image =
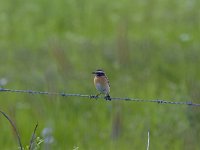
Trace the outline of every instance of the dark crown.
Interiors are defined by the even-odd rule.
[[[99,69],[95,71],[94,74],[96,74],[98,76],[105,76],[105,74],[103,70],[101,69]]]

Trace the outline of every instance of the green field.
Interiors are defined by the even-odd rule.
[[[151,100],[156,99],[162,99],[172,101],[191,101],[195,103],[200,103],[200,71],[199,67],[200,61],[200,1],[194,0],[141,0],[137,1],[125,0],[116,1],[112,0],[51,0],[2,0],[0,7],[0,84],[2,88],[86,94],[97,94],[93,82],[93,76],[91,72],[100,68],[104,69],[111,83],[111,97],[127,97]],[[37,95],[21,93],[12,93],[0,92],[0,110],[5,112],[16,124],[24,147],[28,145],[35,126],[38,121],[37,136],[45,140],[49,137],[49,142],[43,142],[40,149],[65,150],[145,150],[147,146],[147,133],[150,129],[150,150],[200,150],[200,107],[191,107],[184,105],[177,105],[150,103],[141,103],[125,101],[106,101],[102,99],[95,100],[79,97],[67,97],[44,95]],[[14,132],[7,119],[0,114],[0,144],[2,150],[17,150],[19,146]]]

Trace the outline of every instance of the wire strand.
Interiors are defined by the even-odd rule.
[[[54,92],[40,91],[26,90],[22,90],[10,89],[0,88],[0,92],[4,92],[19,93],[24,93],[42,95],[54,95],[66,97],[82,97],[92,99],[105,99],[104,97],[100,96],[98,96],[98,97],[94,95],[82,94],[73,94],[61,92],[62,93]],[[183,101],[171,101],[159,99],[149,100],[142,99],[136,98],[123,98],[115,97],[111,97],[111,100],[123,100],[127,101],[144,102],[148,102],[162,104],[168,104],[183,105],[194,106],[198,106],[196,107],[200,106],[200,104],[196,103],[194,103],[191,101],[181,102]]]

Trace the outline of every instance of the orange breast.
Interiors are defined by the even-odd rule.
[[[94,84],[97,90],[102,93],[107,94],[111,91],[110,90],[109,82],[105,76],[97,77],[96,75],[94,79]]]

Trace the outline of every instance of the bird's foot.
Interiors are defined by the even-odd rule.
[[[107,95],[103,98],[106,100],[107,100],[111,101],[111,97],[108,95]]]

